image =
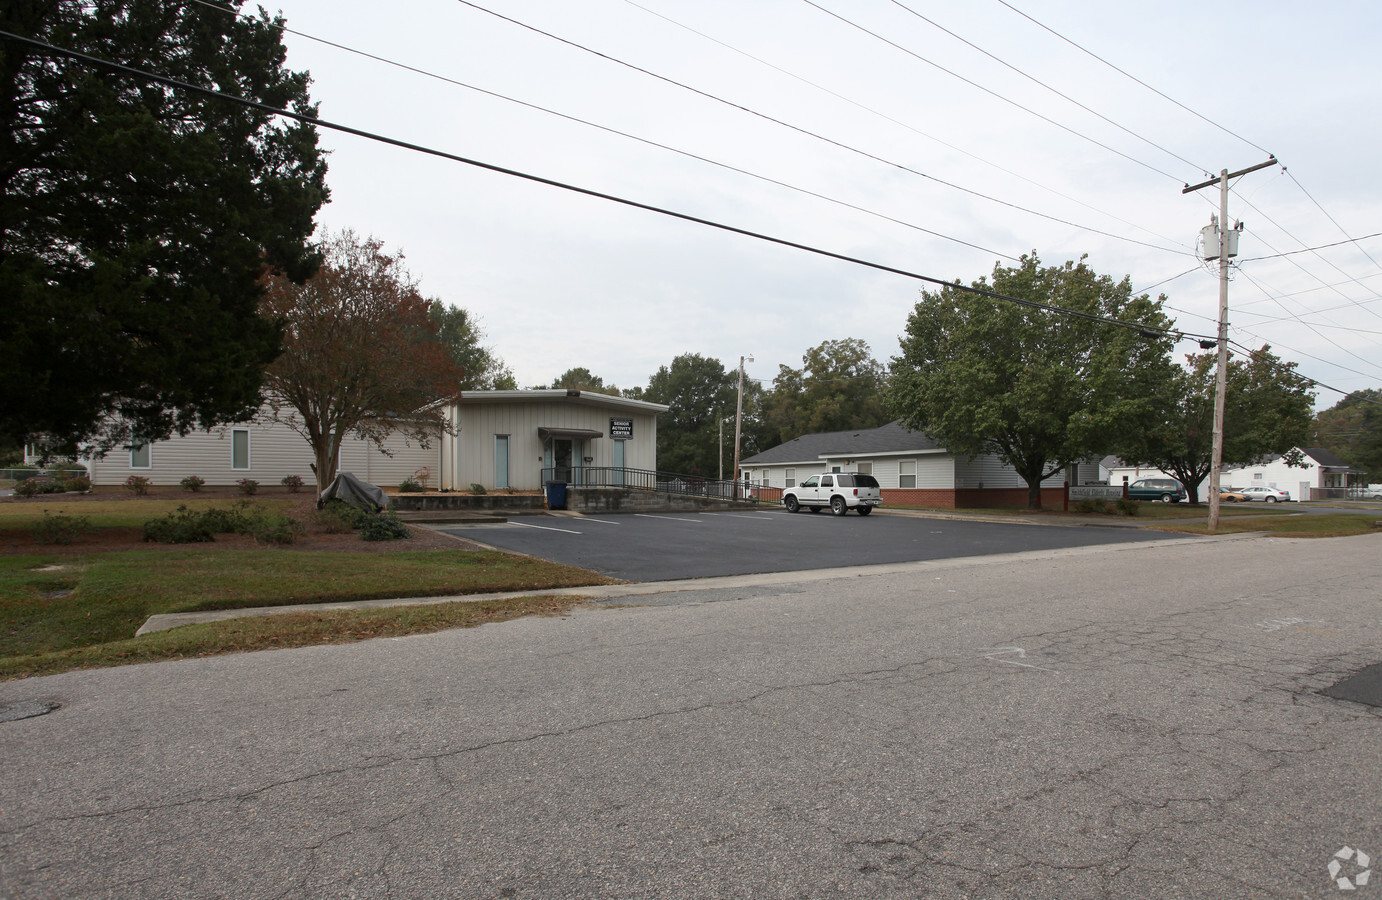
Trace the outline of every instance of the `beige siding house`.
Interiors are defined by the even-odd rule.
[[[656,469],[657,414],[669,408],[664,405],[586,391],[555,389],[522,391],[468,391],[447,406],[454,433],[441,436],[440,486],[463,491],[475,482],[489,489],[536,490],[552,479],[580,484],[589,469]]]

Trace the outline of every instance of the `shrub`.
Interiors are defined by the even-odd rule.
[[[432,476],[432,471],[430,467],[424,466],[413,473],[412,479],[421,485],[423,490],[427,490]]]
[[[377,541],[407,539],[411,537],[411,533],[406,525],[393,512],[384,512],[376,515],[367,516],[360,528],[361,539],[367,541]]]
[[[1118,514],[1134,517],[1138,515],[1140,507],[1140,501],[1125,498],[1120,498],[1116,504]]]
[[[85,475],[77,475],[64,481],[63,486],[65,491],[72,492],[86,492],[90,491],[92,486],[90,478]]]
[[[409,476],[400,482],[398,488],[398,492],[423,492],[426,490],[424,486],[418,479],[413,476]]]
[[[37,476],[17,482],[14,488],[14,493],[18,496],[30,498],[42,493],[47,493],[46,486],[49,480],[42,476]]]
[[[257,491],[259,484],[256,480],[248,478],[242,478],[235,481],[239,491],[243,496],[253,496]]]
[[[282,478],[280,483],[291,493],[299,493],[304,486],[304,481],[302,477],[298,475],[287,475]]]
[[[1076,510],[1081,513],[1086,513],[1109,514],[1113,511],[1107,501],[1099,498],[1086,498],[1078,501],[1076,505]]]
[[[484,486],[478,483],[471,483],[470,488],[470,493],[473,495],[485,495],[487,492]]]
[[[125,489],[130,491],[137,496],[143,496],[147,494],[151,486],[151,479],[145,476],[131,475],[124,482]]]
[[[366,519],[371,517],[370,513],[355,508],[337,499],[331,499],[321,508],[313,513],[313,522],[324,533],[342,534],[354,531],[360,528]]]
[[[180,483],[183,489],[190,492],[198,492],[206,483],[204,479],[196,475],[190,475],[180,480]]]
[[[263,516],[255,519],[251,532],[257,542],[262,544],[283,545],[295,543],[297,539],[304,531],[303,525],[291,517],[283,516]]]
[[[185,543],[212,542],[217,529],[213,526],[213,517],[207,514],[220,511],[213,509],[199,513],[192,511],[182,504],[175,512],[159,518],[147,521],[143,527],[143,539],[148,542],[179,544]]]
[[[44,509],[43,517],[32,526],[31,533],[36,542],[47,544],[71,544],[78,535],[88,533],[95,530],[88,517],[63,514],[51,515]]]

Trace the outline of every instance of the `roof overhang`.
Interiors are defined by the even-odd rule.
[[[485,403],[521,403],[564,402],[630,412],[655,414],[667,411],[671,407],[663,404],[588,391],[569,389],[539,389],[527,390],[463,391],[460,396],[449,401],[464,406]]]
[[[552,438],[595,439],[604,437],[603,432],[597,430],[572,428],[559,428],[539,427],[538,432],[541,439],[545,440]]]

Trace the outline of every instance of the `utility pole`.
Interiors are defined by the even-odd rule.
[[[742,406],[742,399],[744,376],[744,361],[754,362],[753,355],[746,356],[741,356],[739,365],[735,428],[733,478],[735,482],[734,499],[739,499],[739,479],[740,445]]]
[[[1220,187],[1220,211],[1217,221],[1211,226],[1218,240],[1218,254],[1220,270],[1216,384],[1214,407],[1211,467],[1209,491],[1210,507],[1208,529],[1212,533],[1218,529],[1220,511],[1220,484],[1222,464],[1224,414],[1228,357],[1227,346],[1228,314],[1228,281],[1229,257],[1237,254],[1237,234],[1241,227],[1230,230],[1228,224],[1228,180],[1277,164],[1277,160],[1273,155],[1268,161],[1233,173],[1223,168],[1219,177],[1193,186],[1186,185],[1182,194],[1193,192],[1217,183]],[[1207,239],[1212,229],[1208,228],[1204,230]]]

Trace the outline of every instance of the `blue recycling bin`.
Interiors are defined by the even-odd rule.
[[[567,499],[567,486],[565,482],[555,481],[548,481],[546,484],[546,496],[547,504],[549,509],[566,509]]]

